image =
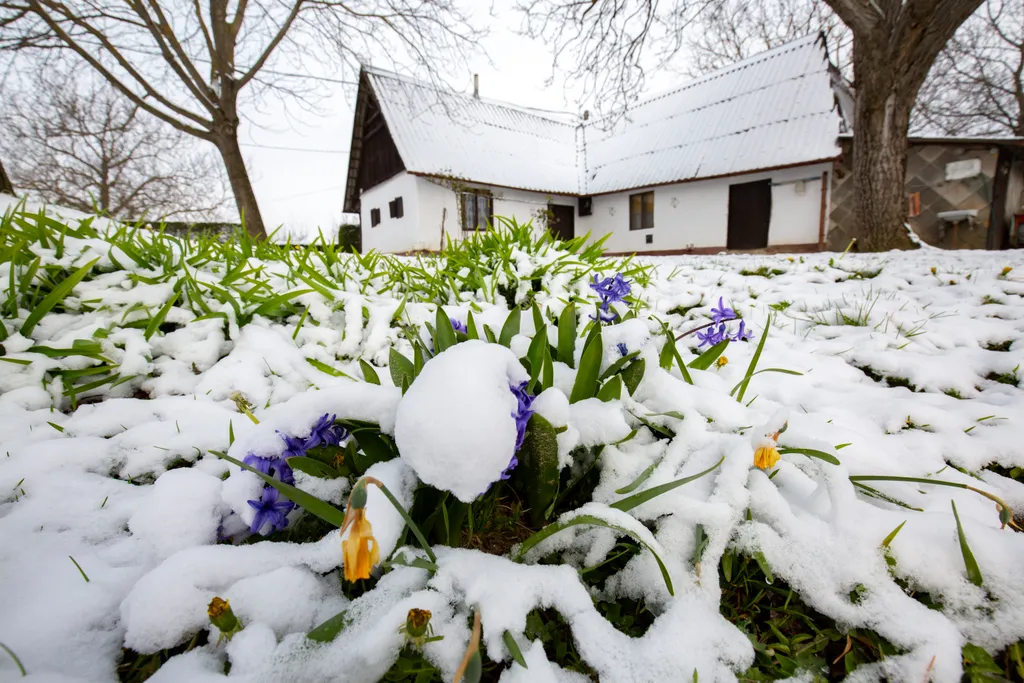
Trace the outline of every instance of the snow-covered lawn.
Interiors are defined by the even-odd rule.
[[[1020,677],[1024,632],[1024,536],[1013,530],[1012,510],[1024,510],[1024,253],[939,252],[659,258],[624,262],[506,237],[438,259],[358,258],[315,249],[185,242],[124,230],[103,236],[86,227],[21,215],[5,219],[0,247],[0,639],[34,681],[301,681],[452,680],[471,639],[474,613],[480,613],[483,680],[625,682],[801,678],[950,682],[989,669]],[[364,508],[379,555],[370,579],[349,581],[359,563],[344,559],[338,524],[353,486],[363,475],[382,482],[426,538],[426,550],[381,489],[370,483]],[[733,337],[741,330],[722,307],[734,309],[752,340],[698,348],[698,333],[679,338],[676,355],[666,341],[718,318]],[[243,627],[222,640],[207,611],[213,597],[223,598]],[[602,295],[590,284],[618,272],[631,284],[624,302],[611,280]],[[20,676],[15,659],[0,651],[0,681]],[[287,499],[292,475],[297,488],[331,504]],[[413,610],[429,610],[429,628],[417,639]],[[261,466],[271,483],[224,458]]]

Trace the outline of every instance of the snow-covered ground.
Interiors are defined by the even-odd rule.
[[[627,530],[645,547],[597,590],[580,579],[580,569],[599,565],[625,533],[601,526],[573,526],[519,556],[437,545],[434,568],[389,565],[369,591],[346,598],[339,531],[302,543],[246,538],[263,482],[213,454],[277,456],[286,445],[278,433],[305,436],[323,414],[374,423],[396,439],[401,456],[369,469],[408,508],[421,481],[465,499],[498,478],[516,447],[515,398],[506,389],[530,376],[520,364],[537,332],[528,308],[508,346],[465,341],[429,359],[404,398],[387,368],[392,348],[412,360],[414,329],[431,348],[436,305],[352,260],[318,267],[307,288],[287,263],[250,257],[235,264],[144,265],[102,239],[69,236],[62,242],[30,245],[41,264],[70,272],[98,258],[91,275],[23,335],[31,310],[4,308],[0,388],[0,641],[20,658],[31,682],[113,681],[124,647],[145,655],[185,644],[210,625],[206,606],[215,595],[227,599],[244,626],[228,643],[199,645],[164,662],[152,681],[377,681],[407,642],[400,629],[410,608],[431,610],[435,641],[422,646],[425,657],[450,681],[466,649],[473,610],[481,613],[485,658],[507,663],[501,681],[586,681],[549,660],[541,643],[522,636],[529,611],[553,607],[569,623],[579,657],[604,681],[731,680],[754,663],[755,650],[744,632],[721,615],[720,562],[726,552],[758,557],[812,608],[845,628],[869,629],[894,645],[899,653],[855,670],[850,680],[959,681],[962,647],[969,642],[995,653],[1024,638],[1024,536],[1002,526],[996,502],[972,490],[923,483],[850,480],[865,475],[925,478],[970,485],[1024,512],[1024,484],[1009,475],[1024,464],[1024,253],[943,252],[646,258],[651,274],[633,280],[630,305],[613,304],[621,317],[602,328],[603,368],[636,351],[647,367],[634,393],[570,402],[587,340],[582,331],[597,300],[585,265],[547,275],[536,294],[525,279],[552,255],[513,252],[514,295],[537,301],[552,348],[558,345],[557,320],[570,296],[580,301],[574,366],[554,361],[551,385],[532,405],[557,431],[558,465],[570,472],[589,447],[601,474],[588,504],[561,514],[563,523],[585,514]],[[664,321],[678,334],[710,321],[720,296],[756,335],[724,349],[728,362],[700,369],[661,368]],[[284,308],[217,302],[204,321],[176,295],[186,274],[201,284],[224,282],[240,265],[278,294],[304,287]],[[444,308],[451,320],[501,331],[510,310],[483,289],[448,295]],[[366,509],[384,560],[404,541],[406,559],[423,555],[392,506],[374,488]],[[594,607],[597,600],[639,599],[658,617],[639,639],[620,632]],[[296,471],[297,486],[341,507],[350,480],[312,477]],[[617,501],[716,466],[709,474],[624,511]],[[344,609],[348,623],[332,643],[313,642],[305,633]],[[757,369],[779,368],[800,373],[764,372],[752,377],[741,402],[731,395],[767,332]],[[759,470],[753,456],[782,426],[777,466]],[[15,282],[31,264],[0,262],[0,283]],[[693,334],[679,342],[680,359],[690,364],[701,351]],[[511,662],[505,632],[517,640],[529,669]],[[951,500],[978,568],[969,573]],[[66,386],[87,387],[91,368],[110,381],[72,396]],[[0,651],[0,680],[19,676],[14,661]],[[236,391],[252,403],[257,425],[231,401]],[[365,382],[360,359],[376,367],[380,385]],[[786,449],[812,449],[838,459],[838,465]],[[882,541],[903,523],[885,552]],[[148,324],[171,301],[160,324]]]

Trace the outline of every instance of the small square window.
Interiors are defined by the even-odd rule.
[[[380,224],[381,220],[381,214],[379,208],[371,209],[370,214],[371,227],[375,227]]]
[[[630,195],[629,201],[630,215],[629,230],[635,230],[650,229],[654,227],[654,191]]]
[[[399,197],[389,202],[389,214],[391,218],[402,218],[404,214],[402,197]]]

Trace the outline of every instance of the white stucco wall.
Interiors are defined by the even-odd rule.
[[[440,244],[442,230],[456,240],[462,237],[461,219],[457,197],[447,181],[432,178],[418,177],[417,184],[420,201],[420,218],[423,230],[430,235],[436,245]],[[575,197],[522,191],[475,183],[462,183],[468,188],[491,190],[493,197],[493,215],[513,219],[520,223],[532,221],[536,233],[546,228],[544,217],[540,213],[545,211],[549,203],[570,205],[576,207],[577,201]]]
[[[399,253],[423,249],[437,249],[437,244],[429,244],[421,216],[421,199],[418,193],[418,178],[403,172],[362,193],[360,199],[360,218],[362,230],[362,247],[364,252],[373,249],[387,253]],[[403,218],[390,218],[388,203],[398,197],[403,197]],[[370,211],[375,208],[380,209],[381,221],[376,227],[371,227]]]
[[[629,195],[645,191],[641,188],[615,194],[595,196],[593,200],[593,213],[590,217],[577,218],[576,230],[579,235],[589,230],[595,239],[612,233],[605,246],[611,252],[636,252],[718,247],[725,248],[727,241],[729,185],[772,179],[772,212],[769,229],[768,246],[817,243],[820,223],[821,173],[831,169],[831,164],[817,164],[797,168],[649,188],[655,192],[654,229],[629,231]],[[803,193],[798,195],[796,181],[805,179]],[[653,235],[653,244],[647,244],[644,237],[649,234]]]

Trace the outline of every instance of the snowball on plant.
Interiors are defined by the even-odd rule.
[[[528,380],[527,373],[513,353],[503,346],[472,340],[451,347],[428,361],[399,404],[396,418],[395,439],[401,456],[424,483],[451,492],[462,502],[471,502],[502,476],[515,454],[519,431],[515,414],[519,413],[520,402],[510,389]]]

